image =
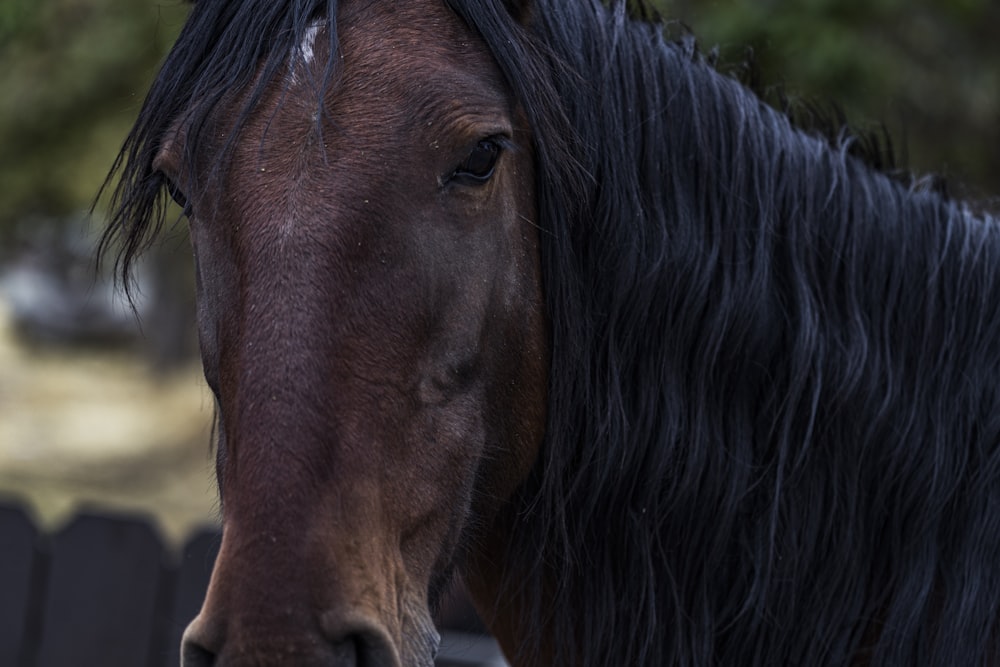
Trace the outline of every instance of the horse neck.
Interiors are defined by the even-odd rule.
[[[837,573],[821,562],[757,547],[806,538],[787,532],[828,521],[791,480],[812,479],[817,493],[832,493],[819,451],[842,458],[826,462],[847,476],[866,455],[871,469],[908,470],[919,478],[930,460],[956,450],[976,429],[956,422],[948,435],[926,414],[944,415],[958,396],[974,410],[991,407],[985,377],[997,371],[999,245],[994,220],[976,220],[938,195],[905,187],[848,155],[847,147],[805,134],[729,77],[718,74],[689,45],[667,43],[658,36],[659,27],[629,22],[622,9],[604,10],[598,2],[542,3],[536,28],[559,62],[580,74],[553,78],[590,185],[579,203],[541,181],[544,267],[553,341],[549,431],[530,519],[511,548],[526,570],[543,559],[532,580],[544,591],[547,578],[568,583],[556,592],[560,608],[572,610],[550,635],[581,664],[661,664],[703,662],[754,643],[773,661],[800,654],[796,633],[774,634],[783,623],[840,632],[857,619],[845,608],[842,628],[820,625],[807,582],[821,579],[843,587],[870,578],[874,564],[848,553]],[[741,609],[778,607],[780,601],[805,616],[777,618],[773,627],[739,615]],[[729,628],[712,647],[683,618],[696,618],[708,628]],[[568,161],[539,150],[542,174],[557,173]],[[872,517],[840,516],[837,530],[860,532]],[[922,459],[905,455],[907,438],[930,443]],[[856,638],[839,634],[814,643],[850,647]],[[793,576],[804,578],[794,605],[784,598]],[[801,521],[786,528],[767,523],[767,512]],[[646,600],[647,609],[623,608],[624,601]],[[894,600],[876,613],[902,613]]]

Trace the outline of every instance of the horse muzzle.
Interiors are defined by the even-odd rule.
[[[407,656],[405,664],[388,633],[377,623],[358,619],[346,620],[340,619],[324,628],[305,623],[297,624],[295,628],[265,631],[252,635],[245,633],[233,638],[218,630],[212,620],[198,616],[184,632],[181,667],[404,667],[432,667],[437,644],[436,635],[428,641],[426,655]]]

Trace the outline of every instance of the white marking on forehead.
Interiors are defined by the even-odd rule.
[[[307,67],[314,59],[314,51],[315,41],[318,34],[325,24],[325,20],[317,20],[308,26],[304,34],[301,42],[295,49],[291,55],[290,72],[291,78],[293,83],[297,81],[297,71],[300,66]]]
[[[325,23],[321,21],[316,21],[307,28],[302,41],[298,49],[299,55],[303,63],[308,65],[314,59],[314,46],[317,35]]]

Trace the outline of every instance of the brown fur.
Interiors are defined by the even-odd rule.
[[[225,534],[206,602],[185,635],[185,665],[431,665],[436,641],[427,599],[436,575],[452,566],[464,537],[476,563],[488,542],[479,529],[500,520],[505,500],[528,473],[542,439],[547,358],[533,198],[533,157],[526,124],[489,55],[459,19],[437,2],[389,3],[344,2],[338,19],[342,52],[337,84],[325,100],[327,117],[318,123],[310,72],[300,63],[290,86],[278,80],[253,112],[220,179],[208,177],[221,145],[186,146],[182,132],[166,142],[156,164],[192,201],[192,236],[198,261],[200,335],[207,379],[217,394],[221,432],[219,472]],[[489,184],[473,187],[441,183],[483,137],[500,134],[510,141]],[[213,113],[219,127],[235,117],[244,99],[238,95]],[[329,58],[321,35],[310,68],[317,77]],[[185,179],[184,156],[193,154],[197,179]]]

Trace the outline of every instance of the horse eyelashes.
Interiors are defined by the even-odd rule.
[[[170,180],[166,178],[166,189],[170,197],[183,211],[183,215],[188,216],[191,212],[191,207],[187,198],[179,188]]]

